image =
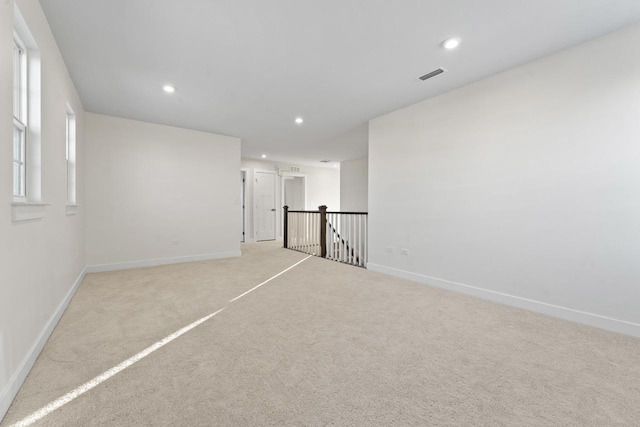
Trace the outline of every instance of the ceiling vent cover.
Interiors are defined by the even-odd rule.
[[[418,78],[421,80],[424,81],[434,77],[448,71],[444,68],[441,67],[424,75]]]
[[[321,163],[327,163],[331,162],[331,160],[320,160]]]

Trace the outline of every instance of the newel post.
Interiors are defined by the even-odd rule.
[[[284,248],[288,248],[288,212],[289,208],[288,206],[284,206],[283,208],[284,212],[283,217],[283,238],[284,242],[283,246]]]
[[[320,246],[321,252],[320,256],[326,259],[327,250],[326,239],[327,207],[326,205],[323,205],[318,208],[320,212]]]

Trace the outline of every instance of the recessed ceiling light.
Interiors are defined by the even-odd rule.
[[[176,89],[174,86],[170,85],[164,85],[163,88],[164,91],[168,93],[173,93],[177,90]]]
[[[298,124],[302,124],[304,120],[302,119],[304,118],[298,117],[295,119],[295,123]]]
[[[333,167],[338,167],[338,164],[334,164]]]
[[[268,155],[264,154],[260,156],[263,158],[266,158],[267,156]]]
[[[459,38],[450,38],[444,41],[443,41],[442,45],[445,49],[450,50],[457,48],[461,43],[461,39]]]

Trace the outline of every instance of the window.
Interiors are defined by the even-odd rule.
[[[14,1],[13,38],[13,111],[12,172],[13,185],[12,192],[12,216],[14,222],[18,221],[31,220],[43,218],[46,204],[42,200],[42,152],[41,135],[42,131],[41,108],[41,55],[36,42],[16,3]]]
[[[13,58],[14,65],[13,88],[13,195],[17,200],[26,199],[26,148],[27,126],[27,53],[22,42],[15,34],[13,46],[14,53]]]
[[[73,111],[69,105],[67,105],[66,124],[66,151],[67,173],[67,205],[76,205],[76,117]]]

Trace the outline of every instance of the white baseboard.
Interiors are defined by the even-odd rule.
[[[86,271],[88,273],[111,271],[128,269],[164,265],[182,263],[197,261],[211,260],[241,256],[241,250],[236,251],[231,251],[208,254],[158,259],[144,260],[119,263],[97,265],[87,266]]]
[[[7,385],[0,393],[0,421],[3,419],[12,402],[33,366],[35,362],[60,319],[84,278],[87,270],[83,269],[77,278],[73,285],[55,311],[36,340]]]
[[[625,321],[555,305],[498,292],[459,283],[393,268],[369,262],[367,268],[374,271],[414,281],[423,284],[473,296],[502,304],[520,308],[562,319],[640,338],[640,324]]]

